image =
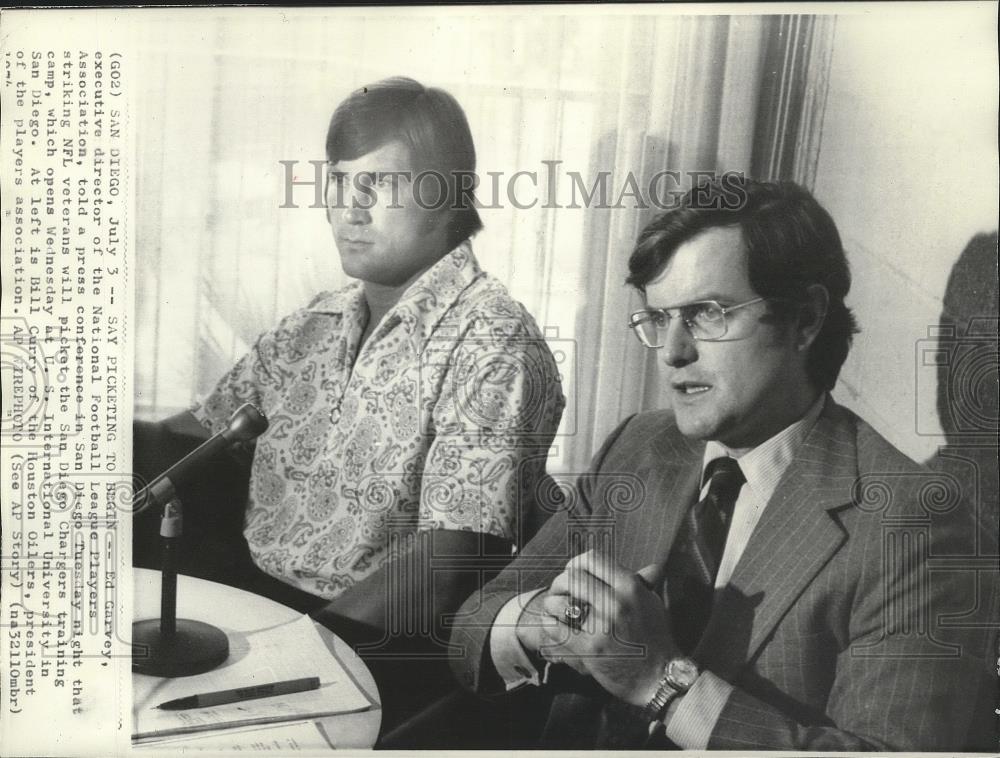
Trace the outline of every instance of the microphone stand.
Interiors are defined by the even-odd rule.
[[[176,619],[177,553],[183,525],[182,505],[171,477],[184,478],[221,449],[235,442],[253,439],[266,429],[267,421],[257,409],[247,403],[235,412],[227,429],[216,435],[152,482],[135,497],[134,503],[143,503],[132,512],[139,513],[152,505],[162,506],[160,533],[163,545],[161,581],[161,618],[136,621],[132,627],[132,672],[163,677],[189,676],[212,670],[229,658],[229,647],[227,635],[215,626],[191,619]]]
[[[191,619],[176,619],[176,596],[177,584],[176,555],[183,522],[181,501],[173,494],[164,507],[160,530],[163,543],[161,583],[161,603],[160,618],[134,622],[132,628],[133,649],[132,670],[137,673],[163,677],[174,677],[198,674],[214,669],[229,657],[229,647],[227,635],[215,626]]]

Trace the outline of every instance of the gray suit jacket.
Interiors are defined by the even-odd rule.
[[[854,414],[829,400],[772,497],[727,587],[718,591],[712,617],[694,656],[702,666],[735,686],[711,734],[709,749],[913,750],[995,749],[997,578],[995,550],[986,543],[959,481],[924,469],[905,457]],[[454,669],[463,686],[486,696],[504,690],[489,654],[489,631],[499,610],[514,594],[548,585],[572,557],[598,542],[631,570],[663,560],[697,488],[704,447],[679,435],[667,411],[631,416],[612,434],[565,503],[502,574],[466,601],[453,625]],[[590,693],[556,692],[552,713],[579,717],[568,731],[590,735],[595,713],[607,709],[595,684]],[[564,746],[582,746],[570,738]]]

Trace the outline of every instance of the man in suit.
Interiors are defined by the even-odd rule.
[[[848,265],[834,222],[809,193],[796,185],[747,182],[698,188],[644,229],[630,260],[629,284],[639,289],[645,306],[629,323],[644,346],[657,352],[669,392],[672,409],[632,415],[611,434],[564,505],[502,574],[467,600],[455,621],[453,667],[464,686],[485,696],[537,685],[553,695],[540,745],[560,748],[677,746],[684,749],[949,750],[995,748],[996,572],[956,480],[932,474],[906,458],[861,419],[828,398],[857,328],[844,299],[851,283]]]

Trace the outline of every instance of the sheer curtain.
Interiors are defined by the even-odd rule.
[[[630,412],[663,405],[653,361],[625,330],[626,316],[638,303],[623,283],[630,250],[640,229],[659,209],[643,207],[642,191],[658,171],[736,171],[809,180],[810,139],[822,114],[824,52],[831,43],[831,22],[810,17],[609,15],[606,8],[572,12],[481,8],[444,15],[416,11],[218,13],[217,17],[168,15],[145,38],[141,81],[146,83],[137,112],[138,162],[135,406],[137,417],[157,418],[183,408],[215,382],[265,329],[320,291],[345,284],[325,219],[308,183],[293,187],[294,209],[285,204],[285,162],[293,161],[295,181],[312,181],[312,161],[322,160],[326,125],[334,106],[354,88],[400,73],[453,92],[468,114],[478,152],[485,229],[473,243],[482,266],[505,283],[541,324],[563,369],[568,406],[550,463],[551,471],[580,471],[609,430]],[[583,201],[606,172],[607,202]],[[509,198],[506,185],[518,171],[528,171],[511,186],[520,209]],[[490,171],[499,176],[499,196],[494,198]]]

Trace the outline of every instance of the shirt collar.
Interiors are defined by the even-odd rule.
[[[435,263],[406,289],[399,300],[385,316],[374,338],[400,324],[417,340],[421,348],[439,321],[458,299],[462,292],[483,275],[469,240],[465,240]],[[357,281],[337,291],[321,293],[306,310],[329,315],[357,314],[364,304],[363,284]]]
[[[328,315],[337,315],[354,314],[358,312],[364,301],[363,287],[361,281],[353,281],[341,289],[330,292],[322,292],[310,303],[306,311]]]
[[[484,275],[473,253],[470,240],[466,240],[443,257],[410,285],[384,319],[379,331],[385,331],[400,323],[417,343],[418,350],[422,348],[439,322],[469,286]]]
[[[706,467],[714,459],[727,456],[738,458],[740,468],[753,492],[765,503],[769,501],[786,470],[792,461],[797,450],[813,427],[824,406],[826,394],[822,392],[803,417],[752,449],[740,456],[734,456],[727,447],[716,441],[708,441],[705,450],[702,469],[703,475]]]

